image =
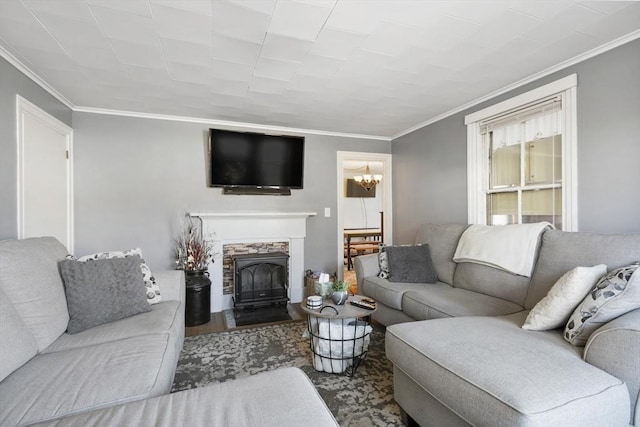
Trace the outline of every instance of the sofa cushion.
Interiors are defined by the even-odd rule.
[[[66,329],[69,318],[63,284],[58,269],[58,262],[64,259],[67,254],[67,250],[59,241],[52,237],[42,237],[19,240],[5,240],[0,242],[0,284],[22,319],[35,338],[38,345],[39,350],[43,350],[62,334]]]
[[[409,290],[403,294],[402,304],[403,310],[406,314],[417,320],[422,320],[446,317],[467,316],[494,316],[514,313],[524,310],[521,306],[505,300],[463,289],[446,286],[426,286],[418,290]]]
[[[537,263],[532,276],[524,308],[530,309],[545,296],[556,281],[568,271],[578,266],[585,266],[601,264],[606,264],[609,271],[632,263],[640,260],[640,233],[630,234],[602,234],[583,232],[568,232],[553,230],[547,230],[543,235]]]
[[[182,319],[184,318],[184,307],[179,301],[165,301],[151,306],[151,311],[97,326],[75,334],[66,333],[62,335],[41,353],[47,353],[88,346],[156,333],[168,333],[177,339],[179,346],[178,351],[180,351],[183,342],[184,326]]]
[[[591,267],[577,267],[564,274],[553,286],[547,295],[533,307],[526,319],[522,327],[529,330],[546,330],[558,328],[564,326],[575,308],[598,280],[606,273],[606,265],[601,264]]]
[[[488,266],[472,263],[459,263],[456,269],[453,282],[453,286],[507,300],[519,305],[523,307],[530,281],[528,277],[520,276]]]
[[[387,254],[388,260],[389,281],[407,283],[433,283],[437,282],[437,277],[432,262],[428,244],[422,244],[411,246],[385,246],[383,251]]]
[[[60,267],[65,287],[70,318],[67,331],[72,334],[103,324],[152,310],[147,302],[145,287],[140,270],[141,258],[136,255],[132,257],[108,259],[103,259],[87,262],[83,262],[72,260],[65,260],[60,263]]]
[[[37,354],[38,350],[37,342],[27,327],[22,320],[5,293],[0,286],[0,382],[2,380]]]
[[[576,307],[568,321],[564,333],[565,339],[573,345],[584,346],[590,335],[598,328],[604,324],[628,312],[640,307],[640,272],[639,263],[617,269],[602,277],[580,304]]]
[[[580,350],[564,341],[560,331],[533,332],[520,329],[527,312],[501,317],[460,317],[399,324],[388,327],[386,334],[386,353],[397,369],[403,371],[437,400],[464,420],[475,425],[500,426],[536,426],[569,425],[581,426],[628,425],[630,406],[628,390],[624,382],[582,360]]]
[[[163,394],[170,391],[178,356],[168,334],[153,334],[70,350],[38,355],[0,383],[0,425],[19,425],[42,421],[89,410]]]
[[[402,297],[404,293],[410,290],[418,290],[427,287],[445,287],[449,288],[450,286],[442,282],[438,282],[434,284],[414,283],[404,283],[392,282],[388,280],[377,277],[365,277],[362,283],[362,293],[396,310],[402,310]]]
[[[452,259],[458,244],[460,237],[467,227],[469,226],[465,224],[446,224],[442,225],[430,224],[423,224],[418,231],[415,242],[416,244],[425,243],[429,244],[433,265],[440,281],[452,285],[455,270],[457,265]]]
[[[153,426],[162,427],[185,426],[197,427],[220,426],[236,427],[242,426],[285,427],[302,426],[337,427],[338,424],[313,385],[303,372],[297,368],[283,368],[235,380],[201,387],[137,402],[129,403],[38,425],[43,426],[85,426],[107,424],[117,426]]]

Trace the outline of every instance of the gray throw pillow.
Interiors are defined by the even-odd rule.
[[[68,308],[70,317],[67,332],[71,334],[77,333],[90,328],[152,310],[147,301],[145,286],[140,270],[141,258],[136,255],[131,257],[97,260],[86,262],[81,262],[74,260],[65,260],[60,262],[60,268],[65,287]]]
[[[429,246],[426,244],[423,245],[407,246],[391,246],[385,247],[388,260],[389,280],[393,282],[414,283],[437,283],[437,276],[432,263]]]

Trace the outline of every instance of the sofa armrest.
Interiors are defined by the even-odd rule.
[[[159,286],[162,300],[166,301],[171,300],[176,300],[184,303],[185,299],[185,281],[184,272],[181,270],[163,270],[154,272],[154,276],[156,280],[156,284]]]
[[[640,360],[638,356],[640,352],[640,309],[636,309],[617,318],[600,327],[589,338],[586,344],[583,357],[586,362],[603,370],[625,382],[629,390],[631,406],[631,414],[630,423],[636,425],[640,423],[639,393],[640,387]]]
[[[358,289],[362,289],[362,282],[363,278],[376,275],[380,272],[378,261],[378,256],[377,252],[372,254],[362,255],[354,258],[354,268],[356,273],[357,283]]]

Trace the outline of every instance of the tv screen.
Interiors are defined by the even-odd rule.
[[[303,189],[304,141],[304,137],[292,136],[279,136],[256,133],[210,129],[210,154],[211,186],[218,187],[238,187],[253,188],[266,187]]]

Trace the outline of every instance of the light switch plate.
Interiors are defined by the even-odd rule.
[[[325,217],[329,217],[331,216],[331,212],[329,207],[325,207],[324,210],[324,215]]]

